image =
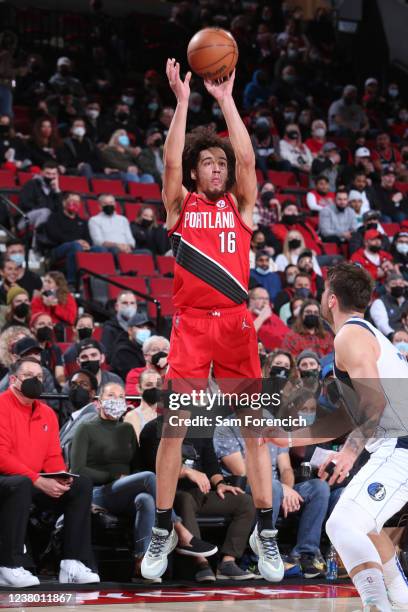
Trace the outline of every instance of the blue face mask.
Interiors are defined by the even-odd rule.
[[[255,269],[258,274],[263,275],[267,275],[269,273],[269,269],[266,269],[266,270],[262,268],[258,267],[255,268],[257,269]]]
[[[151,331],[148,329],[142,329],[134,332],[134,338],[136,342],[142,345],[151,335]]]
[[[118,139],[118,143],[122,146],[126,147],[129,146],[130,142],[129,137],[126,135],[120,135]]]
[[[408,353],[408,342],[401,341],[401,342],[396,343],[395,346],[398,350],[399,351],[403,353]]]
[[[24,255],[19,253],[16,253],[9,256],[9,259],[17,264],[19,267],[23,265],[24,261]]]
[[[315,421],[316,416],[315,413],[305,412],[298,411],[298,417],[303,419],[301,420],[306,423],[306,426],[311,426]]]

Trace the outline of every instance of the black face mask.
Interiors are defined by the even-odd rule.
[[[68,395],[70,401],[75,410],[78,410],[90,403],[90,396],[89,391],[80,386],[74,386],[70,387]]]
[[[51,341],[53,337],[53,329],[50,327],[45,326],[43,327],[38,329],[36,333],[37,340],[40,342],[44,342]]]
[[[53,179],[52,178],[43,176],[43,178],[44,182],[48,185],[50,185]]]
[[[369,223],[364,227],[366,227],[366,231],[371,230],[369,229],[377,230],[377,223],[375,222],[371,222],[373,223]]]
[[[154,139],[152,143],[152,146],[155,147],[160,147],[163,143],[163,141],[161,137],[157,137],[159,138]]]
[[[26,303],[21,303],[14,308],[14,314],[19,318],[24,318],[28,315],[30,306]]]
[[[270,370],[270,377],[273,378],[277,378],[288,379],[289,377],[290,369],[280,366],[272,366]]]
[[[381,248],[381,246],[379,245],[372,245],[368,247],[368,250],[373,253],[377,253],[380,252]]]
[[[296,249],[300,247],[301,245],[301,241],[298,239],[291,239],[293,240],[289,240],[288,245],[289,249]]]
[[[275,197],[275,193],[272,191],[265,191],[261,196],[261,200],[264,206],[269,206],[269,200]]]
[[[145,402],[150,405],[153,405],[157,403],[160,397],[160,391],[157,387],[153,387],[151,388],[145,389],[142,394],[142,397]]]
[[[168,356],[168,353],[161,351],[158,352],[152,355],[151,361],[154,366],[157,366],[160,360],[161,359]]]
[[[345,208],[343,207],[339,207],[341,206],[336,205],[337,210],[339,213],[343,213],[345,212]]]
[[[300,374],[301,378],[316,378],[316,380],[319,376],[319,370],[315,369],[311,369],[313,370],[300,370]]]
[[[8,125],[0,125],[0,136],[5,136],[9,133],[9,129],[10,129]]]
[[[43,383],[36,377],[26,378],[23,382],[22,380],[20,391],[26,397],[30,399],[38,399],[43,392]]]
[[[80,362],[80,367],[90,372],[95,375],[96,375],[100,368],[100,360],[87,360]]]
[[[256,249],[258,250],[262,250],[264,247],[265,249],[266,243],[264,242],[260,243],[257,243],[255,246]]]
[[[129,114],[125,112],[118,112],[116,116],[117,118],[120,122],[124,122],[129,118]]]
[[[115,210],[115,206],[113,205],[107,205],[103,207],[103,211],[107,216],[111,216],[114,214]]]
[[[290,139],[297,139],[299,135],[297,131],[293,130],[295,131],[290,131],[286,132],[287,137]]]
[[[286,225],[292,225],[296,224],[299,220],[299,216],[297,215],[291,215],[286,214],[282,215],[282,223]]]
[[[93,329],[89,327],[82,327],[84,328],[79,328],[77,331],[79,340],[82,340],[88,338],[92,336]]]
[[[404,296],[405,292],[405,287],[397,286],[391,288],[391,295],[396,298],[400,298],[400,297]]]
[[[152,225],[153,221],[151,220],[146,219],[142,219],[140,222],[141,227],[145,228],[149,228]]]
[[[304,316],[303,321],[304,324],[306,328],[310,329],[315,328],[318,326],[319,321],[319,317],[320,316],[316,315],[309,314]]]

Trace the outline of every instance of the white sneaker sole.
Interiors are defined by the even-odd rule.
[[[272,574],[271,571],[271,565],[267,563],[267,570],[265,570],[264,565],[260,560],[260,556],[256,536],[254,531],[250,536],[249,543],[252,550],[258,557],[258,568],[259,572],[264,579],[269,582],[279,582],[283,580],[284,574],[284,565],[282,559],[280,561],[280,565],[278,569],[272,568]]]
[[[39,582],[38,578],[22,583],[17,584],[19,585],[13,584],[0,577],[0,586],[4,586],[10,588],[18,589],[19,588],[27,588],[32,586],[36,586],[40,585],[40,580]]]
[[[177,548],[176,546],[175,550],[178,554],[186,556],[195,557],[209,557],[217,553],[218,552],[218,548],[216,545],[214,548],[207,552],[203,553],[191,552],[187,549],[183,548]]]
[[[167,553],[163,566],[158,573],[155,574],[150,572],[150,568],[144,565],[146,557],[146,555],[143,559],[141,567],[141,573],[144,579],[153,579],[160,578],[166,572],[168,565],[168,557],[173,551],[176,547],[178,543],[178,535],[174,532],[174,541],[171,545]]]
[[[216,577],[217,580],[225,580],[242,581],[254,579],[256,578],[255,574],[249,574],[242,576],[229,576],[221,574],[217,572]]]

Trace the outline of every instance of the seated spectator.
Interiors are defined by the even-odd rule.
[[[326,142],[326,137],[327,129],[326,124],[322,119],[317,119],[312,122],[311,127],[311,137],[305,140],[305,144],[311,152],[314,158],[319,154],[322,148]]]
[[[262,377],[266,379],[274,380],[279,377],[284,383],[291,377],[297,376],[295,364],[293,357],[288,353],[278,348],[270,353],[267,357],[262,369]]]
[[[43,117],[37,119],[34,124],[31,137],[26,143],[28,155],[33,165],[44,168],[45,162],[53,162],[57,165],[57,151],[61,144],[57,129],[55,124],[50,117]],[[61,167],[60,171],[66,170]]]
[[[99,342],[92,338],[87,338],[79,342],[77,348],[77,363],[80,369],[84,369],[92,373],[96,377],[98,385],[98,393],[100,390],[101,386],[111,383],[123,384],[122,379],[116,374],[101,368],[106,360],[104,348]]]
[[[388,274],[384,284],[385,290],[385,294],[374,300],[369,310],[371,319],[376,327],[386,336],[390,338],[396,330],[402,329],[401,316],[406,309],[407,301],[406,302],[408,282],[404,280],[403,276],[395,273]]]
[[[103,247],[115,254],[120,252],[127,253],[131,253],[136,244],[132,234],[129,222],[125,216],[115,213],[116,201],[113,195],[103,194],[98,199],[101,209],[100,213],[90,218],[88,224],[89,233],[91,237],[93,245],[99,247]]]
[[[115,310],[116,314],[110,319],[104,323],[103,328],[101,342],[105,349],[108,363],[110,363],[113,347],[115,343],[127,338],[128,321],[137,313],[137,300],[135,294],[128,290],[123,290],[118,296],[115,303]]]
[[[256,160],[256,167],[260,169],[267,180],[268,169],[285,170],[292,170],[289,162],[280,158],[280,151],[279,136],[277,131],[273,124],[272,118],[261,116],[255,120],[254,132],[251,137],[252,144],[254,149]]]
[[[95,100],[89,100],[85,108],[85,123],[86,133],[89,139],[90,138],[92,142],[97,143],[101,141],[100,132],[101,134],[101,106],[99,102]]]
[[[290,270],[291,282],[277,296],[274,304],[275,310],[281,317],[281,310],[284,305],[289,303],[295,296],[304,299],[313,297],[311,288],[312,286],[311,279],[309,274],[302,273],[301,274],[297,267],[296,270]]]
[[[18,267],[16,263],[8,259],[6,255],[1,258],[0,269],[0,275],[2,279],[0,286],[0,300],[2,304],[7,304],[7,294],[10,289],[18,285],[17,281],[18,273]]]
[[[297,369],[303,384],[303,388],[313,391],[316,397],[319,397],[321,388],[320,386],[319,379],[322,368],[320,363],[319,356],[314,351],[306,349],[299,354],[296,361]],[[308,412],[304,411],[303,415],[301,412],[297,413],[308,421]],[[307,422],[307,426],[313,424],[315,417],[315,413],[312,413],[313,417],[313,421]]]
[[[43,289],[40,297],[34,297],[31,304],[33,315],[39,312],[43,312],[48,313],[51,317],[54,325],[59,325],[60,328],[66,325],[73,325],[77,316],[77,304],[70,292],[65,277],[61,272],[55,271],[50,271],[45,276],[43,280]]]
[[[70,454],[73,437],[80,423],[93,419],[97,416],[98,413],[95,398],[98,387],[97,381],[94,375],[87,370],[81,369],[74,373],[70,378],[67,391],[69,398],[69,417],[60,429],[60,442],[66,464],[70,466]]]
[[[143,369],[142,367],[130,370],[126,378],[126,391],[128,395],[140,394],[139,382],[141,373],[146,370],[159,374],[163,381],[168,368],[168,355],[170,347],[170,344],[168,339],[162,336],[153,335],[144,341],[142,349],[146,365]]]
[[[52,258],[54,262],[60,259],[66,259],[66,272],[68,284],[72,286],[76,283],[77,274],[76,253],[81,252],[103,252],[107,250],[102,246],[91,246],[91,240],[88,229],[88,222],[82,219],[79,215],[81,200],[80,196],[71,192],[69,192],[63,195],[62,203],[62,207],[50,215],[45,226],[45,232],[50,244],[53,248],[52,253]]]
[[[391,222],[400,223],[408,217],[408,199],[399,190],[395,189],[395,185],[396,177],[395,170],[392,166],[388,166],[383,171],[381,178],[381,184],[374,187],[376,208],[380,209],[382,216],[382,221],[387,223]]]
[[[59,388],[65,381],[65,377],[62,353],[60,347],[55,343],[53,322],[49,314],[39,312],[31,317],[30,322],[30,330],[36,338],[41,349],[41,364],[51,372]]]
[[[175,112],[174,108],[170,106],[164,106],[160,112],[159,119],[157,123],[157,127],[158,127],[164,139],[166,138]]]
[[[74,328],[73,342],[72,343],[63,354],[63,359],[65,375],[69,378],[78,368],[76,359],[77,357],[77,345],[79,341],[93,336],[95,329],[95,322],[92,315],[88,313],[84,313],[79,315],[75,323]]]
[[[313,228],[300,212],[296,204],[289,200],[287,200],[282,205],[282,215],[281,222],[274,225],[271,228],[275,237],[283,244],[285,238],[289,231],[296,230],[302,234],[306,247],[314,252],[315,255],[321,255],[323,252],[321,240]]]
[[[349,185],[353,188],[357,189],[361,191],[366,190],[367,198],[369,199],[370,186],[372,182],[376,182],[379,178],[379,176],[375,171],[371,158],[370,150],[365,146],[359,146],[354,153],[354,164],[348,164],[344,166],[338,180],[340,184]],[[361,177],[365,177],[365,186],[363,183],[364,179]],[[356,180],[358,175],[359,180]]]
[[[27,327],[21,326],[13,326],[0,333],[0,380],[7,375],[9,367],[14,361],[12,350],[14,345],[18,339],[23,338],[27,336],[32,337],[32,335]]]
[[[257,252],[255,261],[256,265],[255,269],[252,269],[250,273],[251,278],[259,285],[267,290],[267,291],[272,302],[282,288],[281,279],[278,272],[270,272],[269,265],[270,256],[267,251],[261,250]]]
[[[33,272],[29,269],[25,267],[25,246],[22,241],[17,238],[9,240],[6,244],[6,250],[5,255],[6,259],[14,262],[17,266],[17,277],[15,282],[21,287],[24,288],[28,293],[31,300],[34,295],[38,295],[42,288],[42,281],[39,275]],[[0,297],[1,295],[1,288],[0,290]]]
[[[151,175],[156,183],[162,185],[162,177],[164,168],[163,161],[163,137],[159,128],[160,127],[150,127],[146,133],[146,147],[144,147],[137,158],[137,164],[140,170],[143,175]]]
[[[245,110],[251,109],[256,103],[262,102],[266,102],[271,94],[271,87],[268,75],[265,69],[258,69],[253,73],[251,81],[246,84],[243,95],[243,106]]]
[[[105,169],[105,173],[110,175],[115,178],[119,178],[124,181],[142,183],[153,183],[154,179],[152,175],[143,173],[137,165],[140,148],[132,148],[129,137],[124,129],[118,129],[112,134],[107,147],[101,150],[102,162]]]
[[[321,176],[326,176],[329,182],[329,191],[333,193],[336,191],[337,184],[340,171],[340,165],[341,159],[339,154],[337,145],[332,142],[326,142],[322,147],[320,152],[313,161],[311,169],[311,173],[315,181]]]
[[[158,417],[157,410],[157,404],[160,398],[160,391],[162,387],[162,379],[159,373],[145,368],[141,373],[139,379],[139,386],[141,397],[140,405],[127,413],[123,421],[130,423],[135,431],[136,436],[138,441],[140,438],[140,434],[145,424]]]
[[[257,204],[259,215],[258,227],[265,231],[269,231],[270,233],[269,227],[280,220],[281,214],[281,207],[279,202],[275,195],[275,187],[271,182],[267,181],[261,187]]]
[[[311,293],[316,296],[320,302],[320,298],[324,290],[324,281],[321,275],[320,267],[316,261],[317,266],[314,265],[314,257],[311,251],[306,249],[299,253],[297,261],[297,267],[300,273],[306,274],[310,277],[311,281]],[[316,270],[317,267],[318,273]]]
[[[7,115],[0,115],[0,166],[3,168],[8,169],[14,172],[18,170],[27,170],[31,165],[31,160],[28,159],[28,154],[24,139],[17,135],[16,134],[12,124],[11,117]]]
[[[288,327],[292,328],[300,312],[301,307],[306,299],[302,297],[294,296],[291,301],[286,303],[280,308],[279,313],[279,317]]]
[[[399,273],[403,276],[405,280],[408,280],[408,232],[402,231],[397,233],[394,237],[391,249],[391,254],[394,262]]]
[[[376,210],[371,210],[363,214],[362,225],[358,227],[357,231],[354,232],[349,243],[349,253],[351,255],[357,250],[364,246],[364,235],[367,230],[377,230],[381,235],[382,250],[389,251],[390,247],[391,247],[389,239],[380,223],[380,219],[381,213]]]
[[[369,126],[367,117],[362,107],[357,100],[357,88],[353,85],[346,85],[343,90],[342,97],[332,103],[329,108],[328,115],[328,119],[329,131],[339,136],[348,136],[359,131],[364,132],[368,130]]]
[[[280,448],[268,442],[268,447],[272,468],[273,529],[275,527],[280,509],[285,518],[292,512],[300,512],[300,518],[298,530],[296,536],[296,544],[291,553],[291,557],[299,561],[305,578],[313,578],[325,576],[325,564],[320,551],[320,543],[323,525],[327,513],[330,491],[328,484],[319,478],[315,478],[295,484],[295,477],[287,448]],[[217,457],[222,463],[224,474],[246,475],[245,454],[245,445],[239,427],[232,425],[228,426],[223,425],[215,427],[214,440],[214,446]]]
[[[300,130],[297,124],[286,124],[284,137],[280,142],[280,153],[283,160],[287,160],[290,164],[293,171],[301,171],[306,173],[310,172],[313,159],[312,154],[307,146],[302,143]]]
[[[231,517],[220,552],[221,556],[217,569],[217,579],[245,580],[254,578],[254,574],[240,568],[235,562],[243,555],[255,518],[255,510],[251,496],[244,493],[240,488],[228,485],[221,474],[211,438],[188,438],[188,432],[183,444],[183,457],[196,457],[192,468],[187,462],[182,464],[174,505],[175,510],[182,520],[185,526],[196,538],[200,538],[200,530],[197,520],[197,514],[206,515],[230,515]],[[162,425],[162,416],[145,424],[140,436],[140,445],[142,461],[146,469],[155,469],[156,455],[160,440],[160,432]],[[197,582],[214,581],[215,576],[206,558],[202,556],[196,559],[195,578]],[[183,554],[189,554],[188,548],[179,543],[177,551]]]
[[[6,323],[3,326],[1,331],[3,331],[14,325],[29,327],[29,323],[31,314],[30,300],[27,292],[22,288],[17,285],[15,285],[8,290],[6,301],[8,307],[5,316]]]
[[[356,215],[357,225],[357,229],[363,225],[363,218],[364,214],[370,211],[370,210],[364,202],[362,194],[356,190],[351,190],[348,195],[348,204],[350,208],[354,211]]]
[[[286,270],[289,265],[297,265],[298,258],[299,254],[305,250],[305,244],[303,236],[298,230],[290,230],[286,235],[285,240],[284,238],[282,253],[277,256],[275,261],[278,271],[282,272]],[[321,274],[321,270],[318,262],[315,256],[312,254],[313,265],[313,269],[317,274]]]
[[[299,314],[292,328],[286,335],[282,343],[281,348],[289,352],[296,357],[305,349],[309,349],[314,351],[321,357],[333,351],[333,335],[325,330],[320,314],[320,307],[318,302],[309,299],[305,301],[301,307]]]
[[[58,129],[62,135],[67,135],[71,122],[83,114],[83,107],[80,100],[74,96],[69,89],[64,89],[58,94],[52,95],[46,100],[48,113],[55,118]],[[57,152],[57,156],[59,159],[59,149]]]
[[[404,357],[408,361],[408,333],[404,330],[399,330],[394,333],[392,339],[392,343]]]
[[[59,92],[68,90],[72,92],[72,94],[80,98],[85,97],[85,91],[81,82],[76,78],[72,76],[73,66],[72,61],[67,57],[60,57],[57,61],[57,71],[49,80],[49,84],[54,91]]]
[[[274,247],[266,245],[266,241],[265,234],[262,230],[256,230],[252,235],[250,246],[249,260],[250,262],[250,269],[255,269],[255,263],[256,253],[260,250],[267,252],[270,256],[269,261],[269,272],[276,272],[276,265],[272,257],[274,255],[275,251]]]
[[[389,252],[382,250],[382,234],[376,230],[371,229],[364,232],[364,246],[354,252],[350,261],[358,263],[363,267],[364,267],[374,280],[377,280],[382,283],[385,278],[385,272],[383,268],[384,261],[392,262],[392,257]]]
[[[103,166],[100,151],[93,142],[86,134],[87,133],[85,120],[81,118],[75,118],[72,122],[70,130],[70,136],[64,139],[64,144],[58,151],[58,160],[64,167],[68,175],[81,175],[91,179],[96,174],[103,174]]]
[[[43,387],[43,373],[40,364],[36,360],[25,357],[13,365],[10,376],[10,389],[2,394],[0,410],[0,458],[2,521],[0,527],[1,546],[0,572],[3,585],[21,588],[40,584],[38,578],[23,568],[23,559],[26,530],[32,504],[42,509],[53,510],[64,515],[63,541],[59,577],[60,583],[99,583],[99,576],[86,565],[92,559],[90,514],[92,493],[90,481],[82,477],[73,479],[44,478],[41,473],[66,471],[59,441],[59,429],[57,419],[51,408],[39,400]]]
[[[125,381],[127,375],[132,368],[139,368],[145,366],[145,361],[142,349],[143,343],[151,336],[153,324],[146,315],[137,313],[128,321],[127,328],[127,337],[118,339],[113,346],[110,363],[112,370],[115,372]]]
[[[255,329],[260,340],[268,351],[281,346],[282,342],[289,330],[289,329],[272,310],[269,295],[266,289],[260,287],[249,290],[249,302],[248,309],[252,316]]]
[[[395,170],[398,175],[401,160],[401,155],[398,149],[393,145],[391,143],[390,135],[386,132],[381,132],[376,137],[376,146],[372,152],[372,160],[376,170],[379,175],[384,175],[384,171],[391,166],[396,169]]]
[[[325,175],[319,175],[315,181],[316,187],[308,192],[306,198],[307,205],[309,209],[313,212],[319,212],[324,208],[335,203],[335,194],[330,191],[330,187],[329,180]]]
[[[346,190],[338,190],[336,194],[335,204],[332,204],[320,211],[319,216],[319,231],[324,242],[333,242],[337,244],[341,244],[350,240],[353,232],[357,231],[357,218],[355,212],[348,204],[348,195]]]
[[[19,195],[19,205],[26,215],[30,224],[36,228],[41,224],[46,222],[50,214],[59,208],[61,200],[61,191],[59,185],[57,164],[53,161],[48,161],[43,164],[41,173],[35,176],[24,184]],[[20,230],[25,228],[25,219],[21,219],[18,226]]]
[[[120,131],[123,135],[128,133],[135,135],[137,145],[141,145],[142,137],[141,132],[135,117],[131,112],[129,105],[120,100],[114,107],[112,116],[108,117],[104,116],[104,120],[101,126],[100,140],[103,142],[109,141],[112,139],[116,132]],[[136,146],[133,150],[134,155],[138,155],[141,151],[140,146]],[[126,146],[129,146],[130,142],[123,140],[127,143]]]
[[[131,223],[131,230],[136,242],[137,250],[146,249],[150,252],[156,255],[163,255],[170,250],[170,242],[165,227],[157,222],[157,216],[155,210],[151,207],[145,205],[140,211],[135,221]]]

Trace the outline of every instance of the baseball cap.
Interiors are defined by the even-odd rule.
[[[137,313],[131,317],[127,323],[128,327],[137,327],[148,324],[152,326],[153,326],[153,324],[146,314],[138,313]]]
[[[378,84],[378,80],[376,78],[372,77],[368,78],[367,78],[365,82],[365,86],[367,86],[373,84]]]
[[[382,172],[382,176],[391,174],[396,175],[396,170],[394,166],[392,165],[387,165],[389,166],[385,166]]]
[[[13,345],[12,349],[12,353],[21,357],[22,357],[28,353],[36,351],[36,352],[41,353],[41,347],[35,339],[28,336],[25,336],[19,340]]]
[[[374,229],[369,229],[371,230],[367,230],[364,234],[364,238],[365,240],[369,240],[377,238],[382,238],[382,236],[380,232]]]
[[[382,214],[378,211],[374,210],[371,210],[364,213],[362,219],[364,223],[370,220],[379,220],[381,215]]]
[[[63,56],[63,57],[58,58],[57,63],[57,67],[59,67],[63,65],[71,65],[72,62],[71,61],[68,57]]]
[[[347,95],[351,93],[355,93],[357,91],[357,87],[355,85],[349,84],[343,88],[343,95]]]
[[[299,366],[300,362],[304,359],[309,358],[315,359],[318,364],[320,364],[320,359],[317,353],[311,350],[307,349],[303,350],[298,356],[296,361],[296,365]]]
[[[77,343],[77,355],[79,355],[82,351],[90,348],[94,348],[98,350],[102,353],[106,353],[101,343],[96,340],[97,339],[90,338],[86,338]]]
[[[366,147],[359,147],[355,152],[355,156],[358,157],[370,157],[371,154],[370,153],[369,149]]]
[[[338,148],[336,144],[332,142],[327,142],[323,145],[322,150],[324,153],[329,152],[335,150],[339,149]]]

